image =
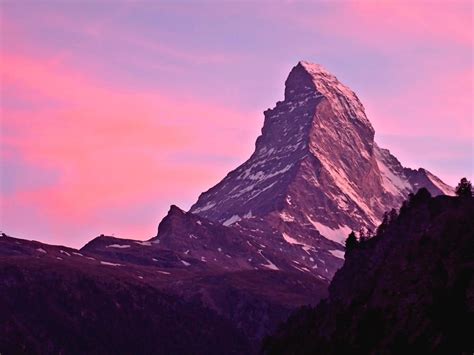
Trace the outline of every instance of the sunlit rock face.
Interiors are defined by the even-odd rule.
[[[291,71],[285,83],[285,98],[273,108],[265,111],[265,119],[261,134],[257,139],[254,153],[246,162],[231,172],[218,184],[202,194],[189,211],[224,225],[242,228],[257,224],[257,220],[277,231],[280,237],[277,253],[283,244],[283,249],[299,250],[296,268],[330,278],[342,263],[343,242],[351,230],[375,230],[385,211],[398,207],[407,196],[421,187],[427,187],[433,195],[452,193],[452,189],[426,170],[414,170],[406,168],[387,150],[380,148],[374,141],[374,130],[365,113],[364,107],[354,92],[319,65],[300,61]]]

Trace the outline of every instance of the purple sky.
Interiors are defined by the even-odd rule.
[[[11,235],[77,247],[101,233],[140,239],[155,235],[157,225],[172,203],[186,209],[197,199],[199,193],[209,188],[250,155],[263,122],[263,111],[282,99],[285,79],[292,67],[301,59],[320,63],[356,92],[363,103],[376,132],[376,141],[396,155],[406,167],[424,167],[454,186],[461,176],[473,177],[473,89],[472,2],[451,1],[423,2],[307,2],[211,2],[23,1],[0,2],[1,132],[1,181],[0,228]]]

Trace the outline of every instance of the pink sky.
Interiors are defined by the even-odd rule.
[[[472,3],[459,1],[417,2],[312,2],[231,3],[205,2],[184,4],[127,2],[31,2],[5,1],[0,4],[1,192],[0,217],[2,230],[14,236],[79,247],[100,233],[139,239],[151,238],[171,203],[188,209],[201,192],[209,188],[250,155],[263,122],[263,111],[283,97],[284,81],[291,67],[301,59],[320,63],[353,89],[361,99],[376,130],[376,141],[390,149],[407,167],[423,166],[452,185],[462,176],[473,177],[473,130]]]

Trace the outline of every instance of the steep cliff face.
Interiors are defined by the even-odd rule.
[[[330,296],[315,309],[304,309],[295,314],[266,345],[266,354],[301,354],[312,353],[329,354],[352,353],[364,354],[421,353],[452,354],[471,353],[474,349],[474,342],[470,333],[474,325],[474,199],[442,196],[434,198],[419,193],[401,210],[400,215],[381,228],[377,236],[347,252],[344,265],[336,274],[329,288]]]
[[[364,228],[374,230],[385,211],[398,207],[408,194],[426,186],[434,195],[452,193],[452,189],[424,169],[414,170],[404,168],[389,151],[378,147],[374,140],[374,130],[366,116],[363,106],[353,91],[319,65],[300,61],[291,71],[285,84],[285,100],[265,112],[265,120],[261,136],[257,138],[255,151],[247,161],[226,176],[220,183],[201,195],[195,205],[190,208],[191,212],[226,225],[246,226],[249,219],[257,217],[280,233],[282,242],[314,248],[323,259],[329,254],[328,250],[343,252],[342,244],[350,231]],[[337,261],[330,267],[329,275],[333,274],[340,265]],[[311,269],[315,266],[307,262],[304,266]]]

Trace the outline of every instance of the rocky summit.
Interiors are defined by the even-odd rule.
[[[408,195],[422,187],[427,188],[433,195],[452,194],[454,190],[425,169],[414,170],[404,167],[388,150],[380,148],[374,141],[374,130],[366,116],[364,108],[357,95],[321,66],[301,61],[292,69],[285,83],[285,98],[272,109],[265,111],[265,120],[261,136],[257,138],[255,151],[247,161],[231,172],[218,184],[202,194],[189,211],[227,226],[243,229],[253,226],[256,230],[270,228],[279,236],[277,251],[283,246],[283,259],[288,253],[287,249],[299,250],[298,261],[292,256],[294,268],[330,279],[342,262],[343,242],[351,230],[374,230],[381,220],[384,212],[398,207]],[[257,228],[256,224],[266,226]]]

